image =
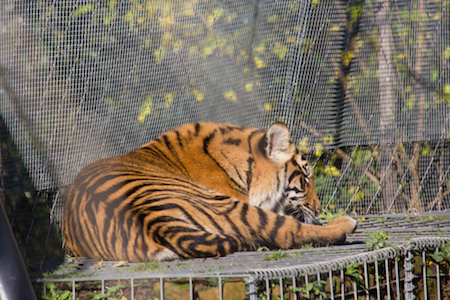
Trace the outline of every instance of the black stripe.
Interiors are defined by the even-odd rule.
[[[239,146],[241,144],[242,140],[241,139],[237,139],[229,138],[225,140],[224,139],[223,144],[232,145]]]
[[[247,166],[247,171],[245,172],[247,179],[247,189],[250,190],[252,179],[252,164],[254,163],[254,159],[251,157],[250,156],[247,160],[248,168]]]
[[[196,122],[194,125],[195,131],[194,136],[198,136],[199,135],[200,127],[201,127],[200,123]]]
[[[226,171],[220,164],[209,152],[208,148],[211,141],[215,136],[216,132],[216,130],[214,130],[210,135],[204,138],[203,143],[203,147],[204,153],[212,159],[216,164],[227,176],[230,180],[235,186],[230,186],[232,189],[240,193],[244,193],[244,195],[247,191],[247,190],[240,186]]]
[[[268,144],[267,141],[266,135],[264,134],[262,138],[260,140],[258,144],[258,148],[259,150],[266,159],[268,158],[267,156],[266,149]]]
[[[274,226],[269,234],[269,236],[274,242],[277,236],[278,236],[278,232],[279,230],[283,225],[285,223],[286,217],[277,215],[276,218],[276,220]]]
[[[178,164],[176,164],[179,170],[181,170],[184,175],[188,177],[189,177],[189,174],[184,165],[181,161],[176,150],[174,148],[171,142],[167,136],[168,135],[163,135],[164,143],[165,141],[166,146],[172,154],[177,160]]]
[[[300,175],[302,174],[299,170],[295,170],[294,173],[293,171],[289,177],[288,181],[289,183],[292,182],[295,177]]]

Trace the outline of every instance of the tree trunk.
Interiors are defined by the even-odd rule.
[[[395,125],[395,94],[393,89],[394,73],[394,69],[392,63],[392,34],[390,29],[389,10],[390,6],[388,0],[379,0],[375,2],[378,11],[376,14],[376,20],[378,28],[378,55],[379,77],[379,93],[380,115],[381,151],[379,161],[381,174],[380,176],[382,208],[385,213],[389,213],[393,205],[397,184],[396,172],[394,166],[394,153]]]

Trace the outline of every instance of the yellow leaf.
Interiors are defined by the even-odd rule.
[[[334,202],[333,204],[332,202],[329,206],[329,210],[330,208],[331,210],[335,208]]]
[[[194,97],[195,96],[196,96],[196,100],[200,102],[202,102],[204,98],[204,93],[200,92],[197,89],[193,90]]]
[[[237,17],[237,14],[236,13],[232,13],[232,14],[227,16],[227,22],[230,23]]]
[[[264,106],[264,110],[266,111],[270,111],[272,107],[273,106],[269,103],[265,103]]]
[[[316,143],[314,149],[315,147],[314,155],[315,153],[316,157],[320,157],[322,153],[323,149],[323,144],[319,143]]]
[[[175,50],[181,50],[183,42],[182,40],[177,40],[177,41],[173,43],[173,46]]]
[[[342,61],[344,66],[349,66],[351,61],[354,56],[354,52],[350,50],[343,52],[343,57]]]
[[[175,24],[173,17],[169,16],[165,15],[167,16],[160,17],[159,20],[161,27],[166,28],[171,26]]]
[[[340,27],[338,26],[333,26],[332,28],[331,26],[331,31],[339,31]]]
[[[99,261],[96,265],[97,266],[102,266],[103,264],[103,260]]]
[[[254,59],[255,65],[257,69],[265,67],[265,63],[264,62],[260,57],[256,56],[254,56]]]
[[[191,17],[195,16],[195,14],[193,8],[193,2],[185,2],[183,13],[187,16],[191,16]]]
[[[236,103],[237,101],[237,97],[236,93],[232,90],[229,90],[223,93],[225,99],[229,100]]]
[[[253,51],[257,53],[261,53],[265,51],[265,47],[264,42],[263,42],[259,44],[255,47],[254,47]]]
[[[119,261],[119,262],[113,265],[112,267],[114,268],[119,267],[127,263],[127,261]]]
[[[333,136],[326,136],[322,138],[324,144],[332,144],[333,142]]]
[[[298,149],[302,152],[306,154],[309,154],[311,151],[308,145],[308,137],[303,137],[299,143],[298,145]]]
[[[128,11],[125,16],[125,20],[129,22],[130,23],[130,27],[133,28],[134,24],[134,19],[133,12],[129,11]]]
[[[170,94],[166,94],[164,95],[165,101],[165,106],[166,108],[170,108],[171,107],[173,102],[174,96],[172,93],[168,93]]]
[[[337,176],[335,177],[340,176],[340,172],[339,171],[335,166],[334,166],[329,165],[325,166],[324,170],[324,174],[327,175],[335,176]]]
[[[161,39],[161,43],[167,43],[172,39],[173,35],[173,34],[169,32],[165,32],[162,36]]]
[[[208,27],[212,27],[215,21],[216,21],[222,16],[223,12],[223,8],[217,8],[213,10],[213,13],[207,16],[207,23]]]
[[[153,104],[152,99],[151,97],[147,97],[144,101],[140,109],[140,111],[138,116],[138,120],[141,124],[142,123],[144,122],[147,115],[152,113],[153,109]]]
[[[448,84],[444,86],[444,94],[450,94],[450,84],[449,86]]]
[[[274,47],[272,51],[278,56],[280,60],[283,60],[285,57],[287,53],[288,49],[286,46],[280,43],[275,43]]]
[[[249,92],[252,90],[253,86],[253,82],[249,82],[245,84],[245,89],[248,93]]]
[[[85,14],[93,10],[94,8],[94,6],[90,4],[89,4],[78,7],[75,11],[74,10],[73,16],[76,16]]]
[[[165,47],[161,46],[160,48],[154,51],[154,54],[158,63],[161,63],[164,58],[166,50]]]

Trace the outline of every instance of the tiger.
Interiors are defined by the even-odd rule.
[[[93,163],[81,170],[69,187],[63,215],[63,232],[66,250],[74,256],[103,260],[136,262],[215,257],[225,256],[238,251],[253,251],[264,246],[270,249],[286,249],[299,248],[306,244],[327,245],[345,242],[346,235],[355,231],[357,223],[352,217],[342,216],[324,225],[315,225],[313,221],[322,208],[314,186],[313,170],[305,157],[290,139],[290,131],[284,123],[276,122],[265,131],[259,129],[216,123],[198,122],[186,124],[164,133],[155,139],[124,155],[103,159]]]

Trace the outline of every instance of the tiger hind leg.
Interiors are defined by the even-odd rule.
[[[170,260],[180,258],[189,258],[216,257],[225,256],[238,251],[245,251],[256,250],[256,246],[251,242],[246,241],[246,239],[219,233],[212,233],[198,228],[194,225],[187,223],[182,226],[165,225],[161,225],[158,229],[154,231],[152,236],[153,246],[148,247],[154,249],[149,256],[154,259],[161,260]]]

